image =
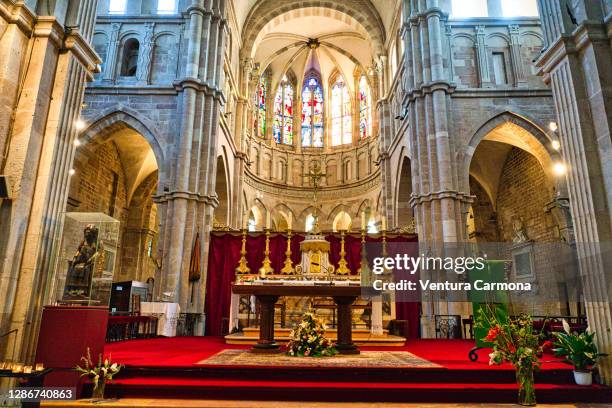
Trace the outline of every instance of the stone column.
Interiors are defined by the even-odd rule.
[[[23,88],[17,93],[11,113],[15,116],[8,130],[8,154],[0,173],[8,174],[14,186],[12,202],[3,202],[0,219],[7,238],[0,259],[0,293],[4,294],[0,306],[0,331],[19,329],[17,349],[14,356],[22,361],[32,362],[43,304],[52,300],[49,294],[54,282],[52,274],[54,266],[57,240],[66,203],[67,188],[76,134],[74,123],[78,117],[82,101],[85,79],[90,80],[100,61],[90,44],[97,0],[86,0],[74,5],[75,9],[60,7],[48,10],[51,16],[37,16],[36,21],[23,18],[33,15],[18,6],[11,16],[20,21],[19,30],[31,38],[20,45],[31,44],[31,58],[26,62],[22,59]],[[19,54],[26,51],[13,42],[12,54]],[[78,25],[81,29],[64,30],[64,24],[73,27]],[[0,60],[1,67],[9,60]],[[9,21],[10,26],[18,21]]]
[[[525,78],[521,53],[520,35],[519,26],[517,25],[511,25],[507,28],[509,29],[510,43],[510,56],[514,78],[514,85],[517,87],[525,87],[527,84]]]
[[[225,15],[226,11],[225,0],[202,1],[194,0],[186,10],[190,17],[188,39],[187,61],[184,78],[177,82],[182,106],[180,133],[174,160],[175,172],[169,191],[164,193],[159,199],[168,203],[165,219],[169,221],[164,235],[165,261],[162,271],[164,291],[171,293],[174,300],[180,303],[182,312],[196,314],[203,314],[209,237],[214,210],[218,203],[215,187],[217,148],[216,140],[221,108],[226,101],[222,92],[223,76],[224,40],[223,32],[226,22]],[[199,231],[201,241],[201,259],[202,271],[199,281],[189,282],[188,271],[194,238]],[[200,335],[203,331],[201,324],[195,329]]]
[[[142,43],[140,48],[138,66],[136,76],[139,83],[145,85],[150,83],[151,67],[152,57],[154,46],[154,35],[155,23],[144,23],[144,34]]]
[[[488,52],[486,44],[485,36],[486,32],[485,31],[486,27],[483,25],[478,25],[475,27],[476,31],[476,52],[478,69],[479,87],[486,88],[494,86],[491,81],[490,74],[488,58]]]
[[[104,63],[104,71],[102,79],[109,82],[114,81],[118,55],[119,51],[120,42],[118,38],[122,23],[111,23],[111,32],[109,38],[108,48],[107,55],[107,59]]]
[[[600,352],[610,354],[612,350],[612,317],[609,286],[612,279],[612,258],[609,251],[612,240],[612,169],[609,164],[612,153],[611,133],[612,125],[609,102],[612,98],[612,72],[609,67],[612,56],[611,40],[612,22],[609,17],[603,18],[600,2],[576,1],[570,7],[564,2],[538,0],[548,47],[537,62],[545,81],[551,85],[557,113],[561,146],[564,159],[568,166],[567,180],[580,272],[583,278],[585,305],[590,329],[597,333],[596,339]],[[602,380],[609,385],[612,381],[612,366],[610,357],[604,357],[599,368]],[[566,13],[571,15],[577,25],[567,19]]]
[[[436,1],[427,2],[427,7],[421,3],[413,3],[406,23],[410,28],[410,36],[404,34],[405,48],[405,69],[407,73],[403,105],[408,112],[410,141],[412,156],[413,195],[411,201],[415,214],[420,242],[426,253],[440,254],[440,244],[457,242],[463,239],[460,213],[467,194],[460,191],[457,181],[457,165],[450,138],[450,125],[447,118],[451,108],[454,86],[451,81],[451,72],[444,64],[444,50],[443,43],[448,40],[445,34],[446,18]],[[442,311],[451,313],[462,314],[463,305],[459,304],[448,304],[423,293],[422,333],[426,338],[434,335],[433,315]],[[488,68],[485,73],[488,82]],[[484,47],[484,36],[481,43]]]

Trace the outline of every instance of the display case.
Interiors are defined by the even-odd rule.
[[[115,267],[120,229],[120,221],[102,213],[90,213],[70,212],[65,214],[64,224],[56,267],[56,275],[53,299],[60,304],[74,304],[92,306],[108,306],[109,302]]]

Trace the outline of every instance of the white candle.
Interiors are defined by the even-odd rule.
[[[269,231],[271,224],[271,219],[270,214],[267,214],[266,221],[266,229],[268,229]]]
[[[364,210],[361,214],[361,229],[364,230],[366,229],[366,215]]]
[[[386,217],[383,216],[382,219],[382,230],[385,231],[386,231]]]

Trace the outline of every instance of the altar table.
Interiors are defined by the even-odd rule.
[[[327,285],[255,284],[232,284],[232,293],[242,295],[254,295],[260,303],[260,332],[257,344],[253,346],[253,352],[270,353],[277,352],[279,347],[274,338],[274,306],[280,296],[292,296],[296,297],[313,296],[319,296],[332,297],[338,308],[337,337],[336,348],[340,354],[360,354],[359,348],[352,342],[352,318],[351,305],[362,293],[362,287],[355,285]]]
[[[180,313],[180,306],[178,303],[162,302],[141,302],[141,315],[147,316],[147,315],[158,317],[157,334],[161,336],[172,337],[176,336],[177,325]]]

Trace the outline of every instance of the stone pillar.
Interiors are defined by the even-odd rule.
[[[438,244],[455,242],[463,240],[460,212],[467,195],[459,190],[456,173],[457,165],[450,138],[450,125],[447,118],[451,108],[454,86],[451,81],[451,71],[444,63],[445,50],[443,44],[448,41],[445,28],[446,17],[439,7],[437,1],[427,2],[427,8],[422,2],[411,3],[410,16],[405,24],[410,28],[410,36],[407,28],[403,29],[405,45],[405,72],[407,72],[403,105],[408,113],[413,184],[413,192],[411,204],[414,208],[420,244],[426,253],[434,254],[441,250]],[[433,315],[441,312],[462,314],[463,305],[459,304],[446,304],[437,299],[433,299],[429,293],[423,293],[422,332],[424,337],[434,336]],[[483,38],[481,52],[485,53]],[[488,68],[485,73],[488,82]]]
[[[486,44],[485,36],[486,32],[485,31],[486,27],[483,25],[478,25],[475,27],[476,31],[476,52],[478,69],[479,87],[486,88],[494,86],[491,81],[490,74],[488,59],[488,52]]]
[[[601,14],[601,2],[575,1],[570,8],[562,1],[539,1],[544,30],[547,35],[548,46],[537,62],[545,81],[551,85],[557,114],[562,154],[568,166],[567,180],[580,272],[583,278],[585,305],[590,329],[597,333],[596,339],[600,352],[612,354],[612,317],[609,286],[611,280],[612,260],[608,247],[612,241],[612,169],[609,164],[612,153],[611,133],[612,125],[609,102],[612,98],[612,72],[609,67],[612,56],[611,40],[612,22],[609,17],[604,20]],[[599,368],[602,380],[609,385],[612,381],[612,366],[610,357],[603,357]],[[570,13],[577,25],[568,24],[566,13]]]
[[[9,176],[14,187],[12,200],[3,202],[0,219],[6,238],[0,258],[0,292],[3,296],[0,306],[0,332],[17,329],[19,341],[14,356],[22,361],[32,362],[43,305],[51,301],[49,293],[54,283],[53,274],[57,241],[62,223],[62,214],[65,208],[69,173],[74,152],[74,141],[76,134],[74,123],[78,117],[82,101],[85,80],[91,80],[100,61],[90,44],[97,0],[87,0],[73,4],[76,9],[61,7],[48,9],[50,16],[34,16],[22,4],[15,6],[8,21],[7,32],[16,35],[11,25],[16,25],[25,37],[20,43],[12,42],[13,49],[9,51],[14,55],[24,54],[24,46],[31,46],[31,58],[19,60],[23,77],[22,89],[15,93],[10,113],[14,118],[7,129],[7,156],[0,172]],[[0,70],[10,63],[10,58],[0,60]],[[81,29],[64,30],[64,25]],[[7,350],[0,349],[0,354]]]
[[[155,23],[144,23],[144,34],[142,43],[140,48],[138,66],[136,76],[139,83],[145,85],[150,83],[151,67],[152,57],[154,46],[154,35]]]
[[[111,32],[109,38],[108,48],[107,55],[107,61],[104,62],[104,72],[102,77],[103,81],[111,82],[114,81],[118,55],[119,51],[120,42],[118,38],[122,23],[112,23],[111,26]]]
[[[521,52],[520,36],[519,25],[511,25],[507,28],[509,29],[510,43],[510,57],[512,65],[512,69],[514,77],[514,85],[517,87],[525,87],[527,84],[525,78],[523,67]]]
[[[189,23],[187,61],[184,78],[176,83],[182,103],[180,133],[178,138],[176,155],[174,159],[175,173],[167,192],[162,193],[158,200],[167,203],[164,242],[165,261],[162,270],[164,292],[171,292],[173,300],[180,303],[182,312],[200,314],[204,311],[207,258],[214,210],[218,203],[215,187],[217,148],[216,140],[221,108],[226,101],[222,92],[223,76],[224,38],[223,32],[226,22],[225,15],[226,11],[225,0],[194,0],[187,9],[190,19]],[[199,281],[189,282],[188,271],[194,239],[198,231],[201,239],[201,259],[202,271]],[[196,330],[200,335],[203,331],[201,324]]]

